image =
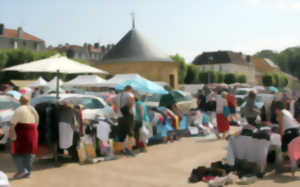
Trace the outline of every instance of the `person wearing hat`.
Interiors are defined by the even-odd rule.
[[[28,95],[23,95],[20,99],[21,106],[17,108],[11,120],[11,125],[9,131],[9,137],[12,142],[11,146],[11,150],[15,164],[18,172],[14,175],[14,179],[18,179],[28,177],[30,177],[33,162],[38,150],[38,132],[37,128],[39,121],[39,117],[37,111],[30,104],[30,99]]]

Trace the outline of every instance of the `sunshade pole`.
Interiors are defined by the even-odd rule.
[[[57,71],[57,76],[56,74],[57,79],[56,86],[56,98],[59,99],[59,75],[60,71],[58,69]]]

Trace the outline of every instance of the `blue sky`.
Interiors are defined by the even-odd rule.
[[[259,50],[266,48],[276,50],[281,50],[290,46],[300,45],[300,0],[0,0],[0,22],[5,24],[6,28],[16,28],[21,25],[25,31],[33,34],[45,40],[48,46],[67,43],[78,44],[99,42],[102,44],[117,43],[121,37],[131,29],[131,19],[130,14],[133,10],[136,15],[136,28],[167,54],[173,54],[178,53],[190,61],[198,54],[204,51],[225,50],[232,50],[252,54]]]

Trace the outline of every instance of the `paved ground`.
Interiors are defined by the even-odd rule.
[[[178,187],[208,186],[204,183],[188,184],[187,180],[192,169],[201,165],[208,165],[212,162],[224,158],[226,153],[226,141],[204,141],[197,138],[184,138],[177,142],[159,145],[150,147],[149,152],[140,154],[135,158],[122,158],[118,160],[88,165],[80,165],[76,163],[66,164],[60,167],[53,167],[51,163],[40,162],[35,164],[35,170],[31,178],[17,181],[12,181],[12,187],[85,187],[96,187],[100,186],[105,187]],[[300,187],[300,178],[292,178],[290,173],[286,173],[279,177],[276,177],[272,174],[267,175],[265,179],[248,186],[253,187],[270,186],[275,187],[279,186]],[[11,177],[14,171],[13,164],[9,155],[0,152],[0,169],[7,173]],[[300,177],[300,171],[296,174]]]

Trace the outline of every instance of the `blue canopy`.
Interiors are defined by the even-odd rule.
[[[124,82],[120,84],[116,85],[116,89],[118,90],[122,90],[127,86],[129,85],[130,86],[135,90],[141,92],[156,94],[167,94],[168,92],[162,87],[154,82],[153,82],[142,77],[138,77],[140,78],[131,79]]]

